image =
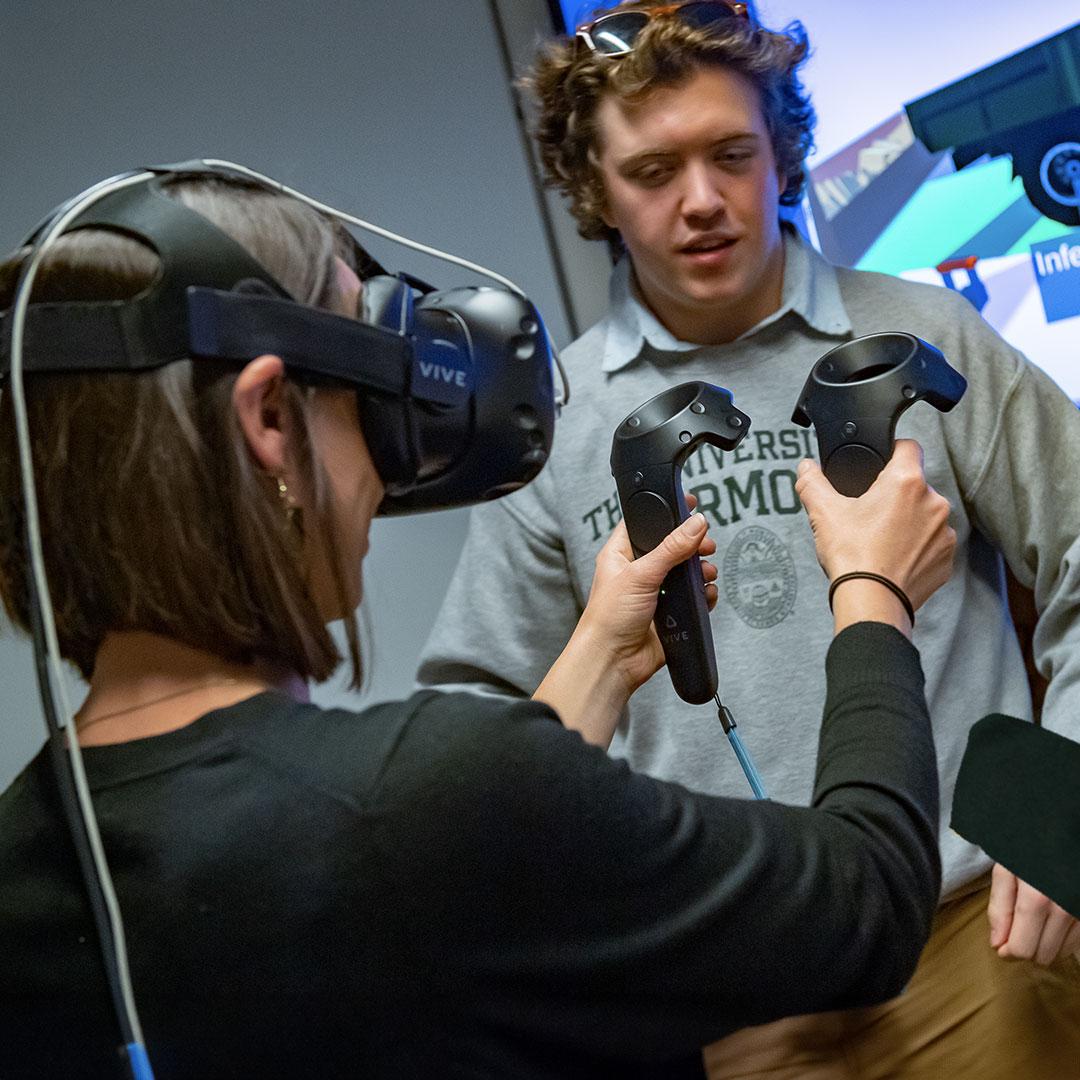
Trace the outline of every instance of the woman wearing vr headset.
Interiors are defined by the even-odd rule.
[[[385,494],[355,388],[304,373],[270,351],[241,360],[181,359],[152,371],[30,374],[26,394],[45,559],[61,652],[90,683],[75,724],[126,929],[134,992],[157,1077],[682,1075],[701,1071],[697,1048],[739,1027],[794,1013],[878,1002],[901,991],[927,933],[938,890],[936,769],[919,664],[902,603],[881,584],[856,579],[839,588],[814,808],[704,797],[632,772],[602,752],[629,697],[663,662],[651,620],[660,583],[673,564],[713,549],[698,514],[636,562],[621,525],[599,556],[588,609],[533,703],[427,693],[357,713],[308,705],[306,683],[326,679],[341,660],[325,624],[343,618],[355,677],[361,674],[354,618],[370,522]],[[0,1076],[118,1076],[115,1026],[87,903],[43,751],[0,799]],[[894,580],[917,607],[948,578],[953,541],[945,503],[926,486],[915,444],[900,443],[893,461],[863,499],[837,497],[813,463],[803,463],[800,486],[827,574],[872,569]],[[340,230],[296,199],[218,176],[168,181],[162,190],[230,236],[302,305],[351,316],[362,288]],[[61,237],[41,267],[30,306],[97,301],[128,302],[161,275],[161,259],[133,235],[91,227]],[[10,392],[3,392],[0,426],[0,594],[14,624],[28,630],[33,618]],[[24,251],[0,265],[0,309],[10,307]]]

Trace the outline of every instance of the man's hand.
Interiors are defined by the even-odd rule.
[[[988,911],[990,925],[990,943],[1004,959],[1031,959],[1043,966],[1049,966],[1061,955],[1070,955],[1080,950],[1080,922],[1051,900],[1001,865],[994,865]]]

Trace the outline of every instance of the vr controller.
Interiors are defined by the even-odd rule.
[[[898,418],[916,401],[925,400],[944,413],[949,411],[958,403],[968,387],[965,378],[950,365],[938,349],[914,335],[894,332],[863,336],[834,348],[817,362],[808,377],[792,416],[793,423],[816,428],[821,466],[834,488],[843,495],[857,497],[866,491],[891,457]]]
[[[750,418],[734,406],[730,391],[698,380],[668,389],[641,405],[619,425],[613,437],[611,464],[630,541],[637,558],[652,550],[689,515],[681,485],[681,465],[704,442],[731,451],[742,441],[750,428]],[[661,587],[654,620],[675,690],[686,702],[699,705],[712,699],[717,690],[717,666],[699,557],[695,556],[671,570]]]

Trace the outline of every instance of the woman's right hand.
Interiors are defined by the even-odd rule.
[[[830,581],[853,571],[868,571],[887,577],[905,592],[916,610],[950,578],[957,534],[948,524],[950,503],[926,484],[921,446],[913,440],[897,440],[892,457],[868,491],[856,499],[843,496],[834,489],[819,466],[810,459],[800,462],[796,490],[806,509],[814,535],[818,558]],[[837,592],[838,598],[852,586],[845,583]],[[884,594],[883,586],[874,586]]]
[[[707,520],[698,512],[674,529],[655,549],[635,560],[625,523],[620,521],[596,558],[596,569],[588,601],[574,634],[532,697],[555,708],[567,728],[579,731],[587,741],[606,747],[611,741],[621,714],[631,694],[664,664],[664,654],[653,624],[659,591],[669,571],[695,554],[708,557],[716,552],[716,543],[707,536]],[[711,611],[717,600],[716,566],[703,558],[701,566],[707,603]],[[691,494],[685,497],[691,510],[697,503]]]

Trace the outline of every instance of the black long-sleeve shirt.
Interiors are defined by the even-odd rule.
[[[134,988],[157,1080],[185,1077],[417,1076],[570,1078],[700,1070],[697,1048],[739,1027],[791,1014],[879,1002],[903,988],[925,940],[939,890],[936,771],[917,653],[895,630],[862,623],[838,636],[827,657],[829,688],[812,809],[703,796],[638,774],[562,728],[544,706],[428,692],[358,714],[309,706],[266,692],[169,734],[83,752],[126,925]],[[47,760],[41,755],[0,799],[0,1076],[120,1076],[115,1027],[76,864],[56,809]]]

